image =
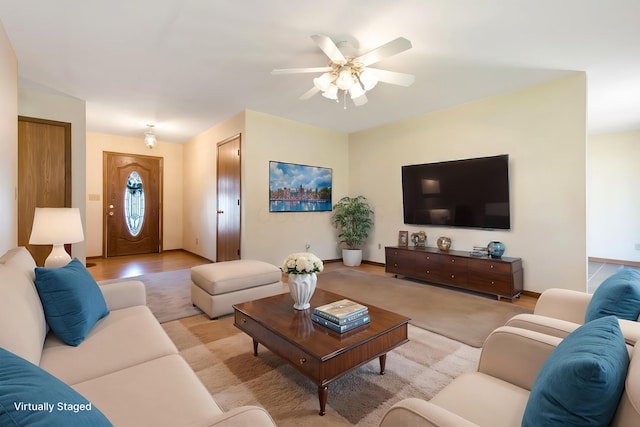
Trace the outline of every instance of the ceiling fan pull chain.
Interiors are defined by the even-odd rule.
[[[344,91],[343,89],[343,109],[345,110],[347,109],[347,105],[346,96],[347,91]]]

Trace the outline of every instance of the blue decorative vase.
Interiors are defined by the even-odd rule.
[[[505,245],[501,242],[497,241],[493,241],[489,243],[487,247],[489,254],[491,258],[499,258],[503,255],[505,250]]]

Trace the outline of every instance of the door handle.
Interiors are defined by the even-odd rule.
[[[111,211],[107,214],[110,216],[114,216],[114,212],[112,211]]]
[[[225,212],[222,210],[217,210],[218,215],[219,214],[223,214]]]

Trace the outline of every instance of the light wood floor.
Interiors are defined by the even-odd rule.
[[[152,254],[106,258],[87,258],[88,270],[96,281],[130,277],[150,273],[190,268],[196,266],[212,262],[207,259],[183,250],[172,250],[157,254]],[[355,269],[373,274],[392,276],[384,271],[384,267],[376,264],[363,264],[358,267],[346,267],[340,262],[325,262],[324,267],[325,272],[333,271],[345,268]],[[524,295],[512,302],[522,306],[533,308],[537,299],[535,296]],[[503,299],[504,303],[512,303]]]

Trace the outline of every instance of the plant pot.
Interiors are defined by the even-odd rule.
[[[343,264],[346,266],[359,266],[362,261],[362,250],[358,249],[343,249],[342,252]]]
[[[288,283],[291,295],[293,299],[294,303],[293,307],[297,310],[304,310],[310,308],[310,300],[315,290],[317,281],[316,273],[312,273],[308,274],[288,274]]]

